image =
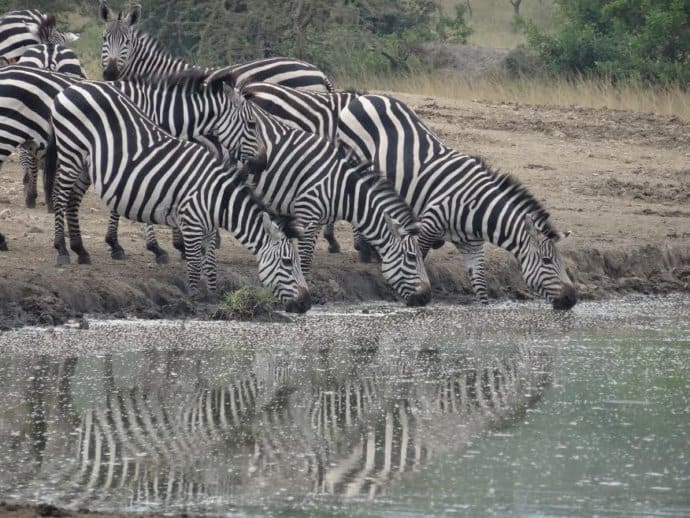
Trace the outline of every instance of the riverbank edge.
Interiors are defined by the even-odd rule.
[[[10,330],[25,326],[57,326],[70,321],[83,322],[84,314],[102,318],[188,318],[211,319],[216,311],[216,304],[193,302],[186,292],[184,263],[155,269],[145,278],[122,279],[117,281],[68,278],[49,281],[41,276],[0,278],[0,330]],[[627,250],[602,250],[594,248],[563,252],[566,265],[578,291],[580,300],[601,300],[614,296],[635,293],[655,295],[690,291],[690,247],[665,243],[658,245],[649,244]],[[370,302],[399,300],[381,276],[377,264],[356,264],[351,266],[319,268],[315,271],[309,282],[313,304]],[[466,304],[475,302],[465,265],[456,256],[427,261],[427,268],[433,291],[433,301]],[[523,300],[535,298],[527,290],[515,260],[506,254],[493,252],[487,255],[487,274],[490,296],[497,300]],[[257,284],[255,269],[245,266],[221,276],[220,293],[227,292],[248,284]]]

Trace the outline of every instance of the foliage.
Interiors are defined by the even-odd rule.
[[[562,17],[562,29],[554,34],[546,34],[533,26],[528,27],[528,42],[541,55],[550,71],[556,74],[581,74],[608,77],[615,81],[633,81],[690,84],[690,0],[559,0]]]
[[[270,290],[266,288],[257,288],[245,286],[227,294],[221,302],[221,307],[233,317],[239,319],[252,319],[261,316],[265,316],[269,314],[279,306],[278,302],[273,296]]]

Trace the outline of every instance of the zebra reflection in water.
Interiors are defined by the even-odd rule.
[[[383,354],[370,344],[355,350],[324,349],[313,358],[275,355],[256,357],[236,371],[232,382],[219,384],[204,376],[205,369],[198,368],[195,387],[181,397],[177,388],[170,385],[170,373],[182,369],[173,365],[159,381],[157,370],[141,367],[148,375],[122,386],[107,359],[104,363],[104,403],[82,412],[79,423],[63,449],[70,461],[43,459],[40,487],[50,486],[51,500],[75,506],[106,507],[126,504],[135,509],[152,506],[162,508],[193,505],[240,504],[280,488],[286,495],[372,497],[384,494],[393,481],[422,468],[443,454],[460,454],[481,432],[512,423],[514,419],[540,399],[549,380],[551,357],[548,350],[521,346],[507,347],[488,353],[472,346],[449,358],[436,352]],[[161,351],[150,364],[166,362]],[[215,361],[210,357],[199,360],[199,365]],[[60,449],[50,448],[54,457]]]

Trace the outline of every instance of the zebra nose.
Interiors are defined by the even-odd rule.
[[[287,303],[286,308],[287,313],[303,313],[307,311],[311,308],[311,300],[309,291],[304,286],[298,286],[297,289],[298,294],[296,298]]]
[[[572,284],[568,284],[563,287],[559,296],[553,300],[552,305],[553,309],[560,310],[569,310],[576,304],[577,300],[577,292]]]
[[[118,79],[118,73],[116,61],[111,59],[108,63],[106,67],[103,71],[103,79],[106,81],[113,81]]]
[[[431,298],[431,291],[429,283],[425,282],[421,282],[419,286],[415,292],[408,297],[407,301],[407,305],[411,307],[417,307],[424,306],[430,302]]]

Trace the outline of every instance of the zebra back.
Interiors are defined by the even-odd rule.
[[[43,43],[63,44],[78,39],[78,35],[71,33],[63,33],[57,30],[55,15],[47,15],[36,9],[13,11],[0,18],[0,56],[8,62],[13,62],[21,56],[29,47]]]
[[[59,44],[42,44],[28,48],[16,63],[20,65],[39,68],[76,77],[85,79],[86,75],[79,59],[74,51]]]
[[[156,38],[137,27],[141,14],[141,6],[137,4],[126,11],[115,15],[110,9],[105,1],[100,1],[100,18],[106,22],[101,55],[105,80],[126,79],[140,76],[144,77],[167,74],[194,67],[180,58],[174,57]],[[256,60],[230,67],[237,75],[242,84],[254,81],[263,81],[281,84],[297,88],[324,91],[333,91],[333,85],[323,72],[313,65],[293,58],[277,57]]]
[[[241,94],[247,99],[267,112],[289,125],[298,129],[319,135],[333,141],[337,138],[337,125],[340,111],[359,95],[351,92],[340,92],[324,93],[299,90],[281,85],[262,82],[244,84],[241,88]],[[231,82],[237,84],[236,74],[232,75]]]

